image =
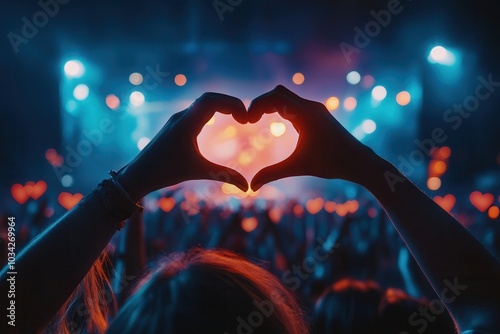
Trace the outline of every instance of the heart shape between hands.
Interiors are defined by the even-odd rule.
[[[205,126],[197,138],[198,145],[201,155],[210,161],[236,170],[249,180],[265,167],[283,161],[292,154],[296,147],[298,140],[298,134],[291,123],[277,114],[265,115],[257,122],[253,124],[248,123],[243,125],[234,121],[230,115],[216,114]]]

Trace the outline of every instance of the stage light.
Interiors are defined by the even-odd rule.
[[[347,74],[346,78],[349,84],[355,85],[359,83],[361,79],[361,78],[360,74],[356,71],[352,71]]]
[[[72,176],[68,175],[64,175],[61,179],[61,182],[62,186],[67,188],[68,187],[72,186],[74,181]]]
[[[137,145],[138,149],[142,151],[144,148],[145,147],[149,144],[150,140],[150,139],[146,137],[143,137],[139,139]]]
[[[328,98],[325,103],[326,106],[329,111],[334,111],[339,108],[340,103],[339,99],[337,97],[331,96],[333,97]]]
[[[65,63],[64,68],[65,75],[71,78],[77,78],[81,77],[84,73],[84,67],[82,63],[80,61],[76,60],[70,60]]]
[[[134,85],[141,85],[143,81],[143,77],[141,73],[136,72],[131,74],[130,74],[129,78],[129,82]]]
[[[372,120],[365,120],[362,124],[362,129],[366,134],[370,134],[374,132],[375,131],[377,127],[375,122]]]
[[[187,79],[185,75],[181,74],[179,74],[175,76],[174,81],[177,86],[183,86],[187,83]]]
[[[134,106],[138,107],[144,104],[145,100],[145,98],[144,94],[138,91],[135,91],[131,93],[130,98],[130,103]]]
[[[428,61],[431,63],[435,64],[435,63],[443,65],[450,66],[454,65],[456,61],[456,57],[454,53],[448,50],[442,46],[437,46],[433,48],[432,49],[428,57]]]
[[[409,92],[405,91],[401,91],[401,92],[397,94],[396,99],[397,103],[402,106],[405,106],[409,104],[411,100],[411,96]]]
[[[106,100],[106,104],[110,109],[115,110],[120,107],[120,101],[118,97],[113,94],[109,94],[111,95],[107,95]]]
[[[387,91],[385,87],[381,86],[377,86],[373,88],[372,93],[372,98],[377,101],[381,101],[385,99],[387,95]]]
[[[270,128],[271,134],[275,137],[279,137],[283,135],[286,131],[286,126],[284,123],[278,122],[273,122],[272,124],[271,122]]]
[[[302,73],[298,72],[294,74],[292,78],[293,83],[297,85],[301,85],[303,84],[305,80],[305,76]]]
[[[80,84],[76,86],[73,92],[75,99],[82,101],[86,99],[88,97],[89,93],[89,88],[87,85],[83,84]]]
[[[438,177],[430,177],[427,181],[427,187],[431,190],[435,190],[433,191],[440,189],[442,183],[440,178]]]
[[[344,109],[347,111],[352,111],[356,108],[357,104],[357,100],[353,97],[347,97],[344,101]]]

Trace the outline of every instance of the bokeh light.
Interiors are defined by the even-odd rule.
[[[144,94],[138,91],[135,91],[131,93],[130,98],[130,103],[134,106],[138,107],[144,104],[145,100],[145,98]]]
[[[340,104],[340,100],[336,97],[332,96],[327,99],[325,103],[326,108],[330,111],[334,111],[337,110]]]
[[[142,74],[138,73],[139,72],[135,72],[131,74],[130,74],[129,78],[129,82],[134,85],[141,85],[143,82],[143,78]]]
[[[375,80],[373,76],[369,75],[365,75],[362,79],[361,86],[362,84],[362,87],[367,89],[372,87],[375,83]]]
[[[373,88],[372,93],[372,98],[377,101],[381,101],[385,99],[387,95],[387,91],[385,87],[381,86],[377,86]]]
[[[429,168],[432,174],[437,175],[441,175],[445,173],[447,169],[447,166],[445,162],[440,160],[432,160],[430,163]]]
[[[177,74],[174,79],[175,84],[178,86],[184,86],[187,82],[187,77],[183,74]]]
[[[275,137],[281,137],[286,131],[286,126],[284,123],[280,122],[272,122],[270,125],[270,130],[271,134]]]
[[[237,130],[235,126],[231,125],[227,127],[226,128],[224,131],[224,136],[227,138],[232,138],[236,136],[237,134]]]
[[[110,109],[114,110],[118,109],[120,105],[120,101],[118,97],[117,96],[113,94],[110,94],[106,96],[106,104]]]
[[[442,185],[441,179],[438,177],[430,177],[427,181],[427,185],[428,189],[433,190],[433,191],[437,190],[441,188],[441,183]]]
[[[61,179],[61,183],[63,187],[71,187],[73,184],[74,180],[72,176],[68,175],[64,175]]]
[[[247,217],[242,220],[241,225],[242,229],[248,233],[251,232],[256,229],[258,225],[258,221],[257,218],[253,217]]]
[[[76,86],[73,92],[73,97],[74,95],[75,99],[82,101],[86,99],[88,97],[89,93],[89,88],[87,85],[83,84],[80,84]]]
[[[500,213],[500,209],[497,206],[493,206],[488,209],[488,217],[492,219],[495,219],[499,217]]]
[[[146,147],[149,144],[150,140],[148,137],[141,137],[138,141],[137,146],[139,150],[143,150],[145,146]]]
[[[301,85],[303,84],[305,80],[305,76],[302,73],[298,72],[294,74],[292,78],[293,83],[297,85]]]
[[[356,98],[352,97],[347,97],[344,101],[344,109],[347,111],[352,111],[356,108],[357,104],[357,102]]]
[[[401,92],[397,94],[396,99],[397,103],[402,106],[404,106],[408,105],[411,101],[411,96],[409,92],[405,91],[401,91]]]
[[[366,134],[370,134],[374,132],[375,132],[376,128],[377,128],[376,124],[373,120],[369,119],[362,122],[362,129]]]
[[[74,78],[78,78],[82,76],[84,74],[85,70],[83,65],[80,61],[76,60],[71,60],[67,62],[66,62],[64,66],[64,71],[67,77]]]
[[[361,80],[361,78],[360,74],[356,71],[352,71],[348,73],[346,77],[347,82],[353,85],[354,85],[358,84]]]

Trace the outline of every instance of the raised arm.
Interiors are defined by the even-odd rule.
[[[272,91],[254,100],[249,109],[249,121],[253,123],[259,120],[264,113],[278,112],[283,118],[290,120],[300,134],[296,150],[289,158],[282,162],[264,169],[255,176],[251,183],[254,192],[265,183],[285,177],[301,175],[310,175],[325,178],[338,178],[358,183],[366,188],[374,195],[384,208],[396,229],[421,267],[432,286],[453,317],[461,331],[478,329],[496,332],[500,327],[500,266],[497,260],[458,222],[429,198],[391,164],[380,157],[353,137],[328,111],[321,103],[303,99],[282,86],[278,86]]]
[[[195,179],[210,179],[232,183],[245,191],[248,187],[247,180],[235,171],[210,162],[200,155],[195,139],[205,124],[217,111],[232,115],[239,123],[245,123],[247,114],[243,103],[238,99],[220,94],[206,93],[187,109],[172,116],[168,122],[135,159],[118,173],[116,179],[131,199],[127,199],[112,181],[106,181],[71,210],[29,244],[19,255],[16,261],[15,327],[8,325],[4,314],[0,326],[0,333],[35,333],[42,329],[61,307],[86,274],[112,237],[121,221],[130,216],[135,208],[135,202],[152,191],[184,181]],[[9,288],[9,268],[5,267],[0,274],[1,309],[5,311],[9,306],[5,297]]]

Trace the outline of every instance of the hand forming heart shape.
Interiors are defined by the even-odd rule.
[[[297,131],[299,136],[296,148],[285,160],[264,168],[255,175],[251,182],[252,190],[257,190],[264,184],[284,177],[307,175],[325,178],[339,178],[356,182],[365,169],[361,168],[373,152],[354,138],[328,111],[322,103],[304,99],[282,86],[277,86],[275,89],[255,99],[247,110],[240,99],[217,93],[205,93],[187,109],[173,115],[161,130],[133,161],[119,172],[119,179],[126,189],[130,190],[132,198],[138,199],[152,191],[188,180],[208,179],[232,183],[245,192],[248,188],[248,183],[244,176],[232,168],[213,163],[201,154],[197,140],[198,136],[204,127],[212,118],[216,111],[232,116],[239,124],[256,123],[266,114],[278,113],[282,118],[290,122]],[[282,125],[275,125],[274,130],[278,133],[283,130]]]

